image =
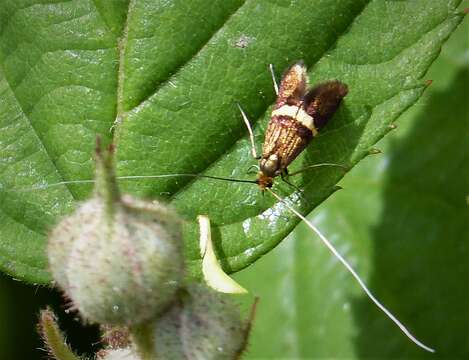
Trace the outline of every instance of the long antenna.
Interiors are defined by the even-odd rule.
[[[251,126],[249,120],[243,110],[239,104],[237,104],[238,107],[240,111],[244,122],[248,130],[250,140],[251,144],[251,149],[252,155],[254,159],[258,159],[255,143],[255,141],[253,131]]]
[[[179,174],[174,174],[150,175],[121,176],[116,177],[116,179],[121,180],[144,179],[160,178],[181,177],[186,177],[203,178],[219,180],[242,183],[248,183],[257,184],[257,181],[253,180],[240,179],[208,175],[192,174],[183,173]]]
[[[363,281],[348,262],[343,257],[319,230],[316,226],[309,221],[300,213],[290,205],[282,198],[269,188],[267,189],[275,198],[281,202],[291,211],[302,220],[304,221],[307,226],[315,232],[326,246],[333,254],[345,267],[352,275],[366,294],[375,305],[390,318],[409,339],[417,345],[427,351],[434,354],[435,350],[427,346],[418,340],[384,305],[379,302],[367,287]]]
[[[115,178],[118,180],[125,180],[148,179],[166,178],[179,177],[184,177],[203,178],[228,181],[232,182],[257,184],[257,181],[253,180],[239,179],[207,175],[179,173],[175,173],[173,174],[149,175],[141,175],[119,176]],[[69,184],[84,184],[95,183],[95,179],[87,179],[83,180],[76,180],[62,181],[48,184],[33,186],[21,189],[15,189],[15,191],[29,191],[47,189],[52,187],[56,187]]]
[[[273,64],[269,64],[269,67],[271,74],[272,79],[275,92],[278,97],[279,92],[279,88],[277,83],[276,80],[275,74],[273,66]]]

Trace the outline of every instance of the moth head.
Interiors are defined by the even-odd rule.
[[[265,158],[261,159],[260,164],[260,173],[264,174],[265,176],[272,177],[278,176],[280,173],[280,161],[277,155],[276,154],[272,154],[267,158]]]
[[[273,184],[273,177],[272,177],[265,175],[261,170],[258,175],[258,177],[256,181],[261,191],[265,191],[266,188],[271,188]]]

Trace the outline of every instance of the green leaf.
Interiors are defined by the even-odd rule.
[[[341,265],[303,224],[291,236],[268,256],[237,276],[237,280],[261,297],[248,359],[271,358],[415,359],[419,358],[460,359],[469,357],[469,346],[466,329],[469,322],[468,297],[466,284],[469,274],[466,258],[469,250],[469,210],[467,199],[469,184],[469,110],[467,100],[469,77],[468,37],[469,25],[467,20],[457,31],[445,47],[443,53],[426,76],[434,81],[429,90],[416,105],[399,120],[397,129],[377,145],[384,153],[368,158],[355,168],[341,183],[344,188],[312,213],[311,219],[350,261],[376,295],[418,338],[436,349],[436,354],[429,354],[412,344],[385,315],[376,309]]]
[[[2,155],[0,166],[0,266],[6,272],[31,282],[49,282],[44,250],[48,231],[60,216],[69,212],[90,193],[90,187],[76,184],[31,191],[20,191],[25,187],[62,181],[92,178],[94,137],[98,133],[106,141],[114,140],[117,146],[117,166],[119,175],[149,175],[173,173],[199,173],[252,179],[245,171],[256,162],[250,156],[247,133],[236,106],[239,102],[255,125],[256,141],[260,147],[274,96],[268,66],[271,62],[279,75],[292,61],[303,59],[310,68],[311,83],[336,78],[348,84],[350,93],[331,123],[292,166],[292,170],[314,163],[331,162],[352,166],[369,153],[370,147],[389,130],[389,125],[419,98],[424,89],[423,77],[444,42],[463,17],[455,11],[460,0],[392,1],[300,1],[272,0],[257,1],[223,0],[212,2],[208,12],[206,1],[87,1],[83,0],[67,1],[9,0],[0,3],[0,103],[0,147]],[[213,233],[218,253],[226,270],[232,272],[247,266],[274,247],[296,226],[298,219],[268,194],[263,196],[254,185],[179,178],[161,180],[121,181],[124,191],[146,197],[167,198],[188,221],[186,228],[186,253],[195,273],[199,262],[196,214],[208,214],[215,226]],[[344,172],[337,169],[324,168],[306,172],[293,181],[304,190],[304,199],[292,198],[303,213],[307,213],[331,194]],[[285,197],[291,193],[291,188],[278,181],[275,190]]]

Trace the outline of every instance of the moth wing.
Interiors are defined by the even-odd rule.
[[[313,118],[316,129],[319,130],[330,120],[335,112],[338,108],[343,98],[347,95],[348,91],[347,85],[337,80],[333,80],[319,84],[306,93],[303,99],[304,101],[303,106],[307,114]]]
[[[301,61],[291,66],[284,74],[281,81],[279,89],[279,93],[277,99],[275,108],[279,108],[286,104],[291,105],[295,105],[299,106],[305,93],[307,84],[306,69],[305,64]]]

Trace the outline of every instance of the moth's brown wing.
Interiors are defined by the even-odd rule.
[[[306,72],[306,68],[303,62],[301,61],[291,66],[284,74],[280,83],[279,92],[274,109],[277,109],[286,104],[291,105],[295,105],[299,106],[305,93],[307,84]]]
[[[338,108],[342,99],[347,95],[348,91],[347,85],[339,81],[335,80],[320,84],[309,90],[303,99],[304,101],[303,106],[308,115],[312,117],[314,121],[314,125],[318,131],[328,122]]]
[[[263,153],[262,158],[267,159],[273,154],[278,156],[280,163],[279,169],[281,172],[285,170],[290,163],[298,156],[309,143],[313,137],[312,131],[304,126],[292,117],[279,115],[280,116],[273,116],[269,123],[263,147]]]

